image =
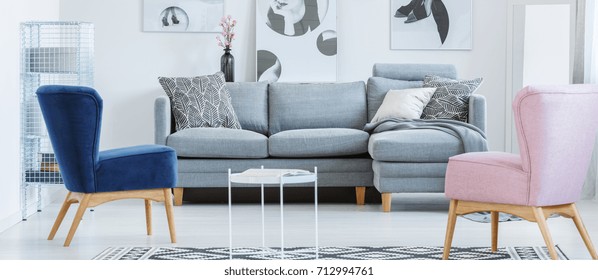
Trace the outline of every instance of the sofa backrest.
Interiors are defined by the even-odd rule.
[[[272,135],[282,131],[296,129],[331,128],[347,128],[362,129],[367,121],[367,105],[365,87],[364,82],[351,82],[353,83],[309,84],[283,83],[272,83],[269,87],[269,134]]]
[[[238,119],[241,125],[242,129],[248,130],[267,135],[268,131],[268,83],[264,82],[231,82],[227,83],[227,87],[231,96],[231,102]]]
[[[374,116],[381,105],[387,92],[392,89],[397,90],[411,88],[422,87],[424,79],[426,75],[435,75],[453,79],[457,79],[457,72],[454,65],[444,64],[375,64],[373,68],[373,76],[368,80],[367,91],[367,120],[371,121]]]

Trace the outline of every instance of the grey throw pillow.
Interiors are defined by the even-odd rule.
[[[197,127],[207,127],[241,129],[240,124],[231,103],[231,98],[222,72],[217,72],[216,74],[203,76],[191,77],[159,77],[159,82],[170,99],[172,110],[175,120],[177,131]]]
[[[483,81],[483,78],[479,78],[470,80],[456,80],[435,76],[425,76],[423,87],[433,87],[437,88],[429,102],[424,109],[422,114],[421,119],[449,119],[458,120],[467,123],[469,110],[469,98],[477,89]]]

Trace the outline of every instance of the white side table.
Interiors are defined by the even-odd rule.
[[[318,202],[317,177],[317,167],[314,167],[314,173],[305,170],[291,169],[265,169],[250,169],[240,173],[231,174],[231,170],[228,168],[228,200],[229,222],[229,255],[231,260],[233,256],[232,249],[232,214],[231,183],[246,184],[257,184],[261,185],[261,208],[262,230],[262,247],[266,251],[265,238],[264,197],[264,187],[267,185],[278,185],[280,189],[280,230],[281,234],[280,249],[281,258],[284,259],[284,205],[283,192],[285,184],[309,183],[314,182],[314,199],[315,221],[315,252],[316,260],[318,257]]]

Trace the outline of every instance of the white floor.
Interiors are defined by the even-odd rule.
[[[144,207],[142,200],[129,200],[109,203],[98,207],[92,212],[87,211],[69,249],[62,246],[75,211],[71,208],[54,241],[45,240],[57,214],[60,204],[56,203],[0,234],[0,259],[11,260],[90,260],[108,247],[131,246],[144,246],[211,247],[228,246],[228,217],[227,204],[186,204],[181,207],[175,207],[175,217],[178,243],[170,244],[163,203],[153,203],[154,231],[153,237],[145,235]],[[392,213],[382,213],[380,205],[357,206],[352,204],[319,204],[319,246],[404,246],[409,245],[442,246],[444,239],[448,204],[442,195],[394,195]],[[285,209],[285,246],[311,246],[314,242],[313,204],[286,204]],[[234,207],[233,221],[234,227],[233,246],[259,246],[261,242],[261,225],[259,205],[241,204]],[[570,259],[590,259],[589,255],[572,221],[564,218],[551,218],[548,223],[554,240]],[[538,246],[545,245],[536,224],[523,221],[500,223],[499,246]],[[453,246],[490,246],[490,225],[459,218]],[[578,206],[591,237],[598,242],[598,201],[580,201]],[[280,237],[278,204],[271,204],[266,207],[267,246],[279,246]]]

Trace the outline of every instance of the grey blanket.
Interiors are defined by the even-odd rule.
[[[476,126],[466,123],[454,120],[443,119],[431,120],[393,118],[389,118],[380,122],[366,124],[363,130],[371,134],[389,131],[417,129],[432,129],[444,132],[457,138],[460,139],[463,144],[464,152],[480,152],[487,151],[488,149],[485,133]]]

